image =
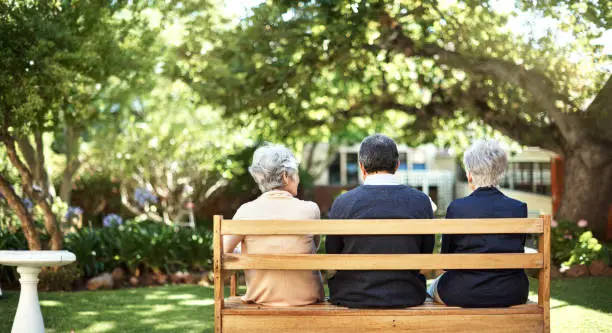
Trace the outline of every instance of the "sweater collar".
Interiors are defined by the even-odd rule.
[[[293,198],[293,196],[290,192],[283,190],[277,190],[275,189],[262,193],[259,198]]]

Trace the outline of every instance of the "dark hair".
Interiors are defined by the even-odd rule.
[[[359,156],[359,161],[363,166],[366,172],[370,173],[382,171],[391,173],[395,173],[399,158],[398,150],[395,142],[390,138],[381,134],[375,134],[365,138],[360,145]]]

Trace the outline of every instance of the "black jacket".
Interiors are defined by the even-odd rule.
[[[423,303],[426,296],[424,279],[417,270],[391,271],[339,271],[329,280],[330,300],[333,304],[356,308],[395,307],[417,306]],[[403,185],[364,185],[342,195],[336,199],[329,213],[330,219],[423,219],[434,218],[429,198],[423,193]],[[432,253],[434,244],[434,235],[424,235],[340,236],[331,235],[326,238],[326,252],[332,254],[346,253],[351,254],[391,254]]]
[[[441,299],[448,305],[466,307],[503,307],[526,303],[529,290],[529,283],[524,269],[507,269],[505,270],[448,270],[441,278],[438,285],[438,293]],[[447,218],[522,218],[527,217],[527,207],[525,203],[507,197],[497,189],[493,187],[477,188],[470,196],[453,201],[447,210]],[[441,253],[523,253],[526,235],[522,234],[483,234],[481,235],[443,235]]]

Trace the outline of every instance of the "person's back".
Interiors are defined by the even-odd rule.
[[[520,269],[509,269],[505,270],[448,270],[442,277],[438,285],[438,293],[445,304],[453,306],[472,307],[502,307],[525,303],[527,299],[529,283],[524,270]],[[454,201],[447,210],[447,218],[522,218],[527,217],[527,208],[525,203],[507,197],[497,189],[493,187],[477,188],[470,196]],[[491,235],[444,235],[442,253],[523,253],[526,235],[522,234],[495,234]]]
[[[495,187],[506,168],[507,160],[505,151],[493,140],[477,141],[464,155],[464,162],[469,182],[474,190],[469,196],[453,201],[447,210],[447,218],[527,218],[527,207],[525,203],[507,197]],[[507,269],[505,270],[448,270],[432,283],[429,292],[438,301],[450,306],[473,307],[502,307],[526,303],[530,284],[523,269]],[[441,253],[523,253],[526,235],[522,234],[468,234],[466,235],[443,235]]]
[[[426,195],[407,186],[399,185],[394,179],[393,174],[397,168],[397,155],[394,156],[390,169],[386,168],[390,172],[378,173],[375,167],[373,172],[367,172],[369,165],[363,170],[365,181],[363,185],[342,195],[336,199],[329,213],[330,219],[424,219],[433,217],[432,207],[429,199]],[[356,308],[389,307],[408,307],[422,304],[426,297],[424,280],[417,270],[357,271],[352,270],[346,271],[337,271],[333,277],[329,279],[330,301],[334,304]],[[360,236],[350,235],[349,229],[346,236],[328,235],[326,241],[326,252],[332,254],[408,254],[431,253],[433,249],[434,235],[404,235]],[[371,151],[360,149],[360,162],[372,154],[385,154],[385,150],[374,144]],[[375,135],[373,141],[380,140],[398,150],[391,139]],[[362,144],[362,149],[373,142],[368,142],[369,136]],[[380,162],[380,158],[373,157],[374,164]]]
[[[247,290],[242,300],[248,303],[255,303],[270,306],[299,306],[315,303],[323,298],[322,278],[319,271],[293,270],[245,270]],[[310,220],[319,219],[319,210],[315,203],[294,198],[288,191],[273,190],[263,194],[255,200],[242,205],[235,215],[233,219],[238,220],[261,220],[265,219],[282,220]],[[311,235],[245,235],[241,240],[241,253],[246,254],[315,254],[318,246],[318,240]],[[228,238],[228,252],[236,242],[233,238]]]
[[[299,179],[297,162],[291,151],[281,145],[265,145],[255,151],[252,164],[249,171],[263,193],[256,200],[243,204],[234,215],[234,220],[314,220],[320,218],[319,207],[314,203],[293,198],[297,195]],[[245,270],[247,290],[242,300],[248,303],[254,303],[270,306],[298,306],[312,304],[323,299],[324,293],[320,271],[296,270]],[[225,235],[223,239],[224,253],[233,252],[239,243],[243,254],[314,254],[319,246],[319,236],[307,235]]]

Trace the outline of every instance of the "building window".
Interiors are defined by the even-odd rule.
[[[506,172],[501,181],[501,186],[507,188],[528,192],[547,195],[551,195],[551,181],[550,162],[510,162]]]
[[[346,156],[347,162],[346,166],[347,178],[347,184],[350,185],[359,184],[359,175],[358,154],[356,153],[347,153]]]
[[[413,163],[412,165],[412,169],[415,170],[426,170],[427,168],[426,169],[426,164],[424,163]]]
[[[329,185],[341,185],[340,156],[341,155],[337,154],[336,155],[328,170],[329,180]]]
[[[408,166],[406,153],[400,152],[399,156],[400,164],[398,170],[399,171],[406,171],[408,170]]]

